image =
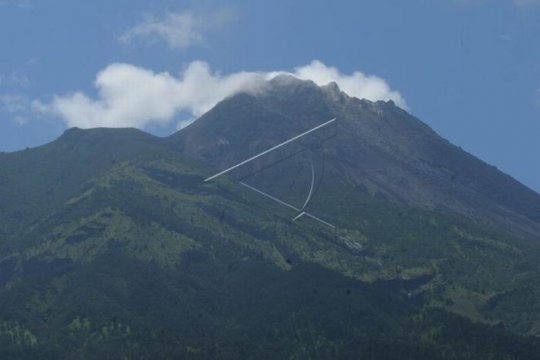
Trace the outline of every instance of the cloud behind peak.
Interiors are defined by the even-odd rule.
[[[191,120],[197,118],[225,98],[241,92],[257,93],[262,90],[265,82],[278,74],[287,73],[302,79],[311,80],[320,86],[335,82],[350,96],[372,100],[392,100],[399,106],[406,108],[405,101],[399,92],[392,90],[384,79],[357,71],[349,75],[341,73],[337,68],[327,66],[321,62],[316,60],[304,66],[298,67],[291,72],[239,72],[223,75],[212,70],[207,63],[200,61],[191,62],[178,76],[165,72],[158,73],[129,64],[119,63],[109,65],[96,76],[95,86],[97,95],[94,99],[79,91],[69,94],[55,97],[49,102],[34,101],[34,108],[42,113],[60,118],[70,127],[76,126],[81,128],[104,127],[132,127],[143,128],[152,124],[170,124],[181,113],[188,113]],[[185,119],[179,127],[187,126]]]

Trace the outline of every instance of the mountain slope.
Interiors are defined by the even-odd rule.
[[[32,222],[64,202],[80,190],[82,185],[91,178],[104,173],[117,163],[135,158],[151,158],[160,139],[135,129],[94,129],[85,131],[75,128],[67,131],[55,142],[37,148],[9,154],[0,154],[0,180],[3,188],[0,194],[0,217],[7,220],[1,229],[7,233],[27,226]]]
[[[444,142],[428,128],[392,105],[350,99],[331,86],[323,88],[283,77],[258,96],[243,94],[227,99],[184,131],[163,140],[132,129],[69,130],[55,142],[39,148],[0,156],[0,312],[0,358],[38,358],[231,359],[260,357],[266,359],[302,358],[433,359],[490,358],[533,359],[540,351],[540,291],[535,203],[538,195],[497,171]],[[234,173],[212,182],[203,181],[207,176],[339,114],[341,119],[337,136],[325,142],[325,172],[320,188],[307,210],[336,224],[336,231],[307,218],[291,222],[294,212],[239,185]],[[308,183],[305,151],[245,180],[295,201],[302,200]],[[437,161],[451,168],[453,160],[472,171],[449,190],[444,171],[425,163]],[[483,180],[487,173],[510,194],[485,192]],[[492,226],[502,214],[508,214],[508,221]],[[443,150],[456,159],[438,158]],[[471,199],[457,193],[465,188]]]
[[[503,224],[505,230],[538,238],[540,233],[540,195],[493,167],[484,163],[438,136],[427,126],[391,103],[371,102],[348,97],[333,84],[320,88],[311,82],[298,80],[288,76],[281,76],[271,81],[264,93],[256,95],[241,94],[224,101],[189,127],[172,136],[172,141],[184,148],[186,152],[219,168],[224,168],[268,147],[332,118],[338,118],[338,135],[328,147],[327,175],[352,187],[365,186],[370,193],[381,193],[393,201],[428,209],[448,210],[492,224]]]
[[[374,358],[446,359],[444,348],[451,346],[462,358],[467,354],[481,358],[485,353],[509,354],[514,358],[529,358],[536,348],[535,342],[517,337],[496,328],[471,324],[448,313],[422,309],[427,294],[418,291],[432,276],[415,277],[411,272],[411,280],[363,282],[352,279],[364,273],[370,262],[368,255],[307,224],[294,224],[276,207],[261,206],[258,199],[233,184],[204,184],[201,170],[183,164],[180,158],[167,159],[120,164],[103,176],[91,180],[82,192],[35,225],[18,241],[16,251],[2,261],[2,290],[0,296],[3,339],[16,341],[2,348],[5,356],[55,358],[59,354],[71,358],[169,358],[175,356],[193,358],[237,358],[240,351],[248,358],[327,357],[354,358],[359,353],[370,354]],[[484,342],[479,343],[458,337],[464,328],[482,335]],[[339,274],[349,271],[353,278]],[[420,342],[423,333],[430,339]]]

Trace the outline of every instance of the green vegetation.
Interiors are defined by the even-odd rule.
[[[44,148],[0,157],[3,174],[0,200],[0,313],[0,358],[5,359],[237,359],[242,358],[289,359],[534,359],[540,352],[540,321],[538,269],[538,246],[450,213],[418,209],[394,203],[364,189],[324,183],[312,211],[321,212],[340,227],[337,233],[309,221],[291,222],[289,212],[224,179],[213,183],[203,183],[206,171],[154,143],[156,139],[136,133],[130,135],[142,150],[113,155],[102,134],[81,137],[77,132]],[[73,163],[77,157],[64,149],[72,145],[79,157],[91,151],[99,152],[99,162]]]

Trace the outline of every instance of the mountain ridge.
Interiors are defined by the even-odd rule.
[[[37,148],[0,156],[0,358],[34,359],[171,358],[204,359],[272,358],[414,359],[499,358],[531,359],[540,352],[540,290],[538,257],[540,248],[534,227],[518,213],[536,214],[528,194],[519,183],[508,195],[521,194],[514,203],[488,196],[474,186],[498,171],[442,140],[428,127],[389,102],[372,102],[345,97],[334,84],[320,89],[311,83],[297,82],[292,85],[280,84],[256,95],[240,94],[226,99],[185,130],[162,139],[134,129],[69,129],[56,142]],[[307,210],[337,226],[334,230],[305,217],[293,222],[294,212],[238,184],[239,173],[204,182],[209,175],[341,114],[342,123],[334,136],[309,139],[301,154],[283,152],[254,165],[257,173],[245,181],[291,202],[302,200],[309,186],[309,162],[324,177]],[[455,188],[436,193],[455,181],[454,187],[487,203],[486,210],[458,196],[459,203],[448,208],[425,205],[454,196]],[[481,168],[471,178],[461,174],[452,182],[450,173],[439,168],[454,163]],[[456,158],[444,163],[435,160],[449,151]],[[493,225],[493,217],[510,214],[508,221]],[[497,184],[516,184],[501,175],[496,175]],[[495,211],[489,206],[494,203],[503,208]]]

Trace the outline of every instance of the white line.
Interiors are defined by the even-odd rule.
[[[307,213],[304,212],[302,212],[299,214],[294,218],[291,220],[295,221],[299,219],[304,215]]]
[[[335,226],[313,215],[307,212],[303,211],[302,212],[298,214],[294,219],[293,217],[293,221],[295,221],[299,219],[304,215],[309,217],[326,225],[332,228],[335,228]]]
[[[309,213],[306,212],[303,214],[309,217],[326,225],[334,229],[336,228],[335,226],[313,215]]]
[[[301,210],[291,205],[272,196],[247,184],[243,182],[240,182],[240,184],[262,195],[279,203],[292,209],[296,211],[300,211]]]
[[[335,226],[309,213],[302,211],[299,209],[273,196],[266,193],[247,184],[243,182],[240,182],[240,184],[272,200],[292,209],[296,211],[301,211],[293,220],[295,221],[305,215],[330,227],[334,229],[336,228]]]
[[[296,136],[284,142],[262,152],[254,156],[235,165],[212,176],[206,179],[205,178],[205,183],[227,173],[260,157],[283,146],[300,138],[310,133],[330,124],[336,121],[336,118],[328,121],[322,124],[317,126],[314,128]]]

